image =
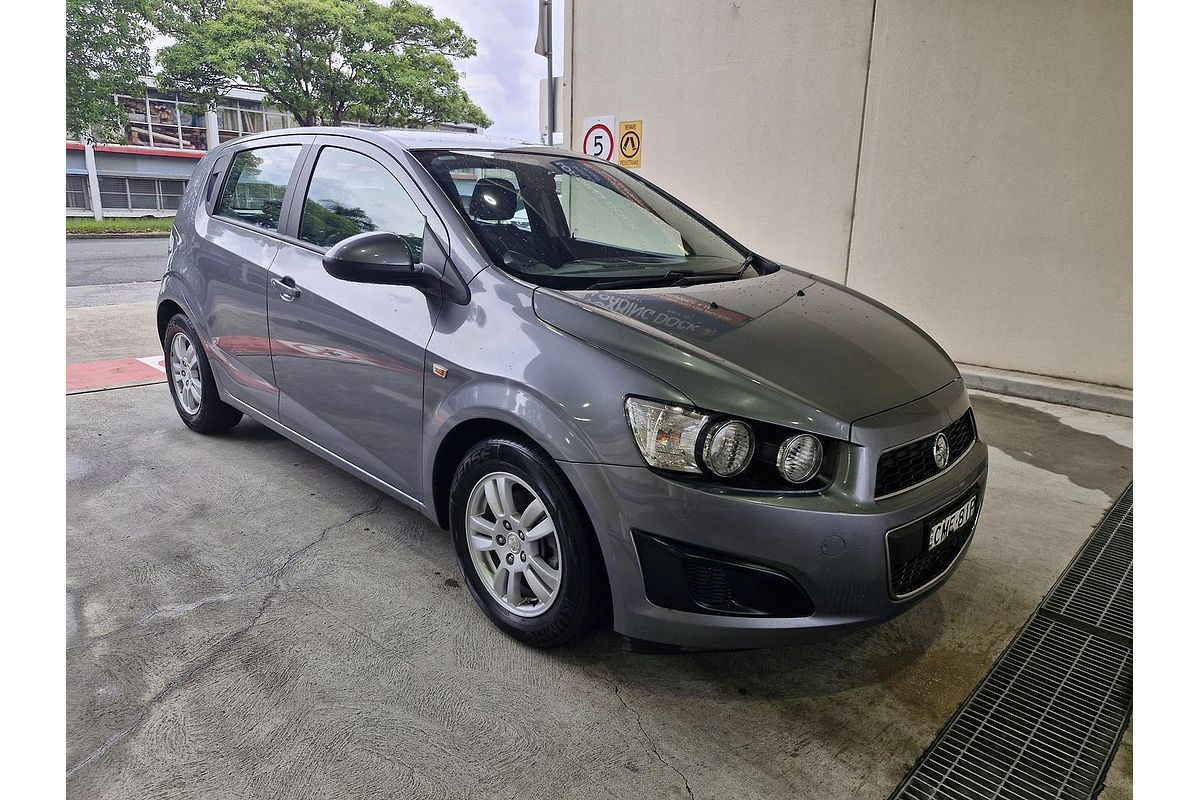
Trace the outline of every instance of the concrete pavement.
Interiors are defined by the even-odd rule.
[[[576,649],[547,653],[524,649],[489,626],[462,588],[447,535],[420,516],[254,423],[244,422],[224,437],[201,438],[182,427],[161,384],[68,398],[67,783],[69,797],[777,797],[885,797],[1041,598],[1128,476],[1129,451],[1117,444],[1129,420],[1090,420],[1111,433],[1090,433],[1065,425],[1051,412],[987,397],[975,399],[982,433],[993,443],[991,484],[979,531],[962,568],[940,593],[894,622],[826,644],[769,651],[662,656],[623,653],[618,637],[602,631]]]

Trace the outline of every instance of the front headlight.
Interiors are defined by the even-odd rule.
[[[754,435],[749,425],[742,421],[734,419],[716,423],[709,429],[705,437],[702,458],[706,467],[716,475],[723,478],[733,477],[743,472],[750,463],[755,447]]]
[[[696,461],[696,446],[701,430],[709,420],[708,416],[677,406],[629,396],[625,403],[627,420],[643,457],[651,467],[699,474],[701,470]]]
[[[789,438],[781,445],[777,457],[777,467],[780,473],[785,479],[794,484],[802,484],[815,477],[821,465],[822,449],[819,439],[809,434],[800,434]]]

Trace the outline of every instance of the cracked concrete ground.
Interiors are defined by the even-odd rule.
[[[599,631],[575,649],[545,652],[523,648],[490,626],[463,589],[448,536],[422,517],[254,422],[244,421],[225,436],[191,434],[175,416],[164,384],[67,397],[66,790],[70,798],[633,798],[886,797],[1035,607],[1131,474],[1130,419],[980,394],[973,397],[981,433],[991,446],[990,485],[978,532],[962,566],[941,591],[905,615],[885,625],[823,644],[774,650],[680,655],[631,655],[612,632]],[[84,298],[67,331],[69,362],[150,354],[154,310],[141,289],[112,281],[113,293]],[[1108,777],[1104,800],[1130,798],[1131,747],[1128,734]]]
[[[1091,415],[1094,433],[1066,425],[1049,408],[984,396],[974,398],[981,430],[992,446],[991,484],[979,531],[963,566],[939,594],[893,622],[825,644],[766,651],[659,656],[627,654],[614,634],[601,631],[575,649],[543,653],[521,647],[490,627],[461,587],[448,536],[420,516],[255,423],[245,421],[225,437],[198,437],[181,426],[162,384],[68,397],[67,790],[71,798],[252,797],[885,797],[1036,605],[1129,475],[1128,420]],[[1128,759],[1118,758],[1108,797],[1127,796]]]

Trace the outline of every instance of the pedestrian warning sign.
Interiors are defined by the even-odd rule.
[[[630,168],[640,168],[641,164],[642,134],[642,120],[620,122],[617,135],[618,162],[620,166]]]

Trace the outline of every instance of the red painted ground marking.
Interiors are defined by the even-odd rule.
[[[161,382],[165,381],[166,375],[162,356],[150,356],[142,358],[131,358],[73,364],[66,365],[66,389],[68,393]]]

